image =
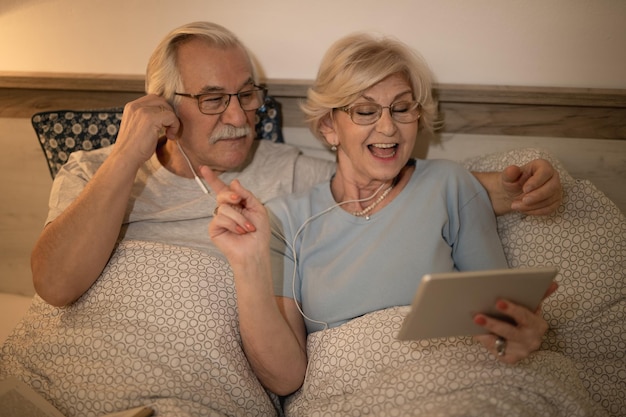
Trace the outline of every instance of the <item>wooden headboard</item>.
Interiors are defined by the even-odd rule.
[[[439,102],[440,111],[444,118],[443,132],[477,134],[607,139],[626,140],[626,89],[601,89],[438,84],[434,92]],[[144,77],[135,75],[16,73],[0,72],[0,117],[29,117],[35,112],[54,109],[83,109],[119,106],[144,94]],[[299,127],[303,124],[298,102],[306,96],[310,80],[291,80],[269,79],[264,82],[272,96],[278,99],[282,106],[284,125],[290,127]]]
[[[515,147],[542,147],[552,152],[574,176],[590,179],[626,212],[626,194],[623,190],[626,182],[626,89],[603,89],[437,84],[434,91],[444,123],[442,130],[433,138],[417,144],[415,155],[419,157],[442,157],[455,160],[470,156]],[[136,75],[17,73],[0,72],[0,118],[29,118],[37,111],[64,109],[89,109],[120,106],[144,94],[144,77]],[[264,81],[269,91],[281,104],[284,128],[290,128],[290,137],[297,137],[304,126],[302,115],[298,104],[305,96],[311,80],[290,80],[268,79]],[[296,146],[307,146],[312,142],[308,136]]]

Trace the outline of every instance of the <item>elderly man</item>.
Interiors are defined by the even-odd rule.
[[[254,65],[246,49],[231,32],[213,23],[195,22],[175,29],[158,45],[148,64],[146,82],[147,95],[126,105],[116,145],[103,149],[73,154],[54,180],[47,223],[32,253],[33,278],[37,294],[50,305],[45,315],[87,315],[81,309],[95,298],[94,287],[103,280],[110,280],[111,271],[124,271],[127,280],[131,269],[150,264],[150,258],[133,259],[133,267],[125,267],[124,242],[136,241],[171,245],[210,255],[219,253],[207,235],[207,227],[215,207],[214,198],[196,172],[199,166],[209,166],[226,184],[236,177],[263,201],[280,194],[301,191],[328,178],[334,171],[334,163],[304,156],[291,146],[254,139],[255,112],[263,103],[264,91],[258,84]],[[150,403],[150,398],[185,397],[186,405],[171,415],[186,409],[190,415],[268,414],[257,410],[272,408],[268,397],[241,400],[240,385],[232,389],[217,377],[225,366],[217,350],[183,369],[172,366],[171,373],[180,372],[177,384],[188,382],[178,395],[167,378],[154,386],[168,386],[167,392],[143,392],[144,388],[125,388],[122,402],[94,402],[92,409],[103,411]],[[515,209],[531,214],[547,214],[559,206],[561,191],[558,175],[546,161],[536,160],[520,168],[510,167],[502,173],[476,174],[488,191],[497,214]],[[66,387],[63,396],[54,398],[53,386],[44,388],[32,374],[21,378],[47,392],[51,400],[70,414],[81,408],[80,385]],[[127,281],[129,295],[151,286],[152,278],[166,279],[155,270]],[[141,317],[150,324],[150,316],[133,306],[133,316],[126,311],[127,303],[117,302],[118,316],[131,320]],[[192,381],[205,387],[218,385],[224,392],[192,396]],[[176,337],[161,329],[159,339],[142,342],[142,349]],[[176,342],[172,341],[170,350],[157,354],[160,361],[175,361]],[[121,366],[113,357],[117,374],[127,372],[126,368],[148,366],[143,364]],[[83,380],[104,381],[94,367]],[[244,357],[236,339],[227,349]],[[154,292],[173,299],[183,293],[173,288],[169,293]],[[164,416],[169,405],[157,401],[156,407]],[[240,380],[250,372],[244,369],[231,378]],[[177,280],[187,272],[182,264],[177,271]],[[183,344],[204,335],[193,333]],[[190,294],[188,304],[200,302]],[[135,345],[140,331],[131,336]],[[144,324],[136,324],[131,328],[139,330]],[[218,400],[218,394],[233,401]],[[68,310],[51,307],[68,305]],[[84,337],[79,341],[86,350]],[[45,381],[56,381],[51,375]]]

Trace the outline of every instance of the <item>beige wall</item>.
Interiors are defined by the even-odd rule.
[[[320,0],[316,1],[282,0],[251,1],[247,0],[118,0],[96,1],[61,0],[0,0],[0,71],[34,71],[142,74],[150,52],[163,35],[173,27],[194,20],[210,20],[223,24],[236,32],[257,56],[267,77],[312,79],[322,54],[334,39],[356,30],[374,30],[397,36],[419,50],[430,63],[440,82],[450,83],[611,88],[626,88],[626,29],[626,0],[391,0]]]

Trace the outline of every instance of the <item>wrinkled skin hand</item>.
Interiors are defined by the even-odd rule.
[[[544,334],[548,329],[548,325],[542,315],[541,305],[533,312],[521,306],[506,300],[499,300],[496,304],[497,310],[513,319],[516,325],[489,317],[483,314],[477,314],[474,318],[475,323],[485,328],[490,334],[474,336],[474,339],[480,343],[500,361],[509,364],[514,364],[527,357],[532,353],[540,348]],[[498,335],[506,340],[506,353],[502,356],[498,356],[495,344]],[[558,286],[554,281],[544,295],[543,300],[555,292]]]
[[[216,245],[227,257],[231,264],[246,263],[259,254],[269,251],[270,229],[268,214],[264,205],[249,191],[240,184],[238,180],[233,180],[230,185],[224,184],[210,168],[204,166],[199,169],[202,176],[217,195],[217,208],[213,219],[209,225],[209,236]]]
[[[501,174],[501,189],[506,201],[510,203],[508,207],[502,207],[503,213],[496,212],[496,214],[503,214],[510,211],[516,211],[530,215],[548,215],[556,211],[562,200],[562,187],[559,174],[547,160],[537,159],[519,167],[513,165],[506,168]]]
[[[164,138],[175,139],[180,129],[180,122],[173,109],[164,98],[153,94],[149,94],[126,104],[120,128],[113,151],[117,157],[122,158],[134,163],[138,166],[152,157],[159,141]]]

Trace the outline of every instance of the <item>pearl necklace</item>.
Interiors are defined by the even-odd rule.
[[[370,205],[364,209],[360,211],[352,212],[352,215],[359,217],[365,216],[366,220],[369,220],[370,218],[368,214],[370,212],[387,196],[394,186],[395,184],[395,180],[394,183],[389,187]]]

